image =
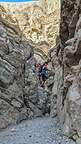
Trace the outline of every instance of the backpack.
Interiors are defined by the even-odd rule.
[[[46,68],[42,68],[41,74],[44,75],[48,74],[47,73],[47,69]]]

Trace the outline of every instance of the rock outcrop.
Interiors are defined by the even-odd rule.
[[[19,42],[17,39],[11,38],[11,39],[7,37],[7,30],[8,26],[9,25],[5,26],[4,21],[0,16],[1,20],[0,18],[0,128],[4,128],[8,125],[14,122],[18,122],[18,120],[26,119],[27,116],[28,118],[28,114],[27,109],[23,101],[23,88],[24,84],[23,77],[23,71],[22,71],[24,67],[23,66],[23,62],[25,57],[24,56],[22,52],[22,51],[26,53],[26,59],[29,59],[30,57],[30,53],[32,53],[32,51],[31,47],[27,42],[26,44],[26,48],[24,45],[25,43],[23,42],[22,41],[20,45]],[[27,52],[27,50],[29,51],[31,52]],[[13,30],[10,28],[9,28],[9,29]]]
[[[21,29],[20,29],[18,24],[15,22],[11,16],[7,14],[5,9],[1,6],[0,9],[1,13],[0,14],[0,129],[3,128],[7,127],[9,125],[16,123],[18,123],[25,119],[43,115],[49,111],[49,96],[47,91],[40,86],[38,84],[38,80],[33,69],[34,65],[35,65],[36,61],[34,57],[34,53],[32,43],[31,41],[27,41],[25,37],[22,33]]]
[[[81,92],[80,94],[81,88],[80,84],[81,82],[81,76],[80,78],[81,70],[81,52],[80,48],[81,38],[81,18],[79,14],[79,18],[76,25],[75,33],[73,38],[66,42],[67,46],[64,49],[64,56],[63,60],[64,64],[64,92],[65,96],[64,103],[64,111],[65,109],[64,116],[64,129],[65,133],[69,134],[69,135],[73,136],[74,139],[78,139],[75,141],[80,141],[81,137],[80,133],[81,131],[80,123],[81,121],[80,111],[81,103],[80,104],[81,98]]]
[[[48,50],[53,45],[55,45],[56,41],[57,34],[59,33],[59,28],[60,10],[60,5],[59,1],[55,0],[54,1],[52,0],[50,1],[40,0],[35,2],[29,3],[1,3],[1,4],[6,10],[6,14],[8,14],[12,16],[13,20],[15,20],[16,24],[17,22],[24,36],[28,39],[33,41],[33,46],[35,49],[35,51],[39,53],[40,56],[40,53],[44,54],[44,56],[47,56]]]
[[[61,12],[61,17],[60,32],[60,36],[55,47],[51,49],[49,53],[51,58],[52,66],[55,72],[54,83],[53,89],[52,92],[52,108],[51,112],[52,116],[55,116],[57,114],[60,120],[60,121],[63,125],[63,133],[72,138],[76,141],[77,144],[80,144],[81,142],[81,124],[80,126],[81,120],[81,75],[81,30],[81,1],[79,0],[80,1],[74,0],[76,1],[70,0],[71,1],[65,0],[62,1]]]
[[[13,123],[18,123],[24,119],[45,115],[46,113],[50,113],[50,93],[53,83],[53,76],[50,76],[47,82],[47,88],[42,88],[38,83],[38,79],[33,70],[36,60],[34,57],[36,53],[36,57],[41,56],[43,60],[43,62],[46,58],[48,51],[49,48],[53,45],[55,45],[56,37],[56,36],[59,31],[59,16],[60,18],[59,3],[55,0],[53,3],[53,0],[49,1],[40,0],[39,2],[27,3],[0,3],[0,128],[4,128]]]

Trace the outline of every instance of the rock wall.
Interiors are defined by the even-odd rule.
[[[61,16],[60,31],[60,35],[58,39],[57,37],[57,45],[49,51],[49,54],[51,58],[52,66],[55,72],[54,83],[53,89],[52,92],[52,108],[51,112],[54,117],[57,113],[60,120],[60,121],[63,125],[63,133],[72,138],[76,141],[77,144],[80,144],[81,142],[81,0],[69,0],[62,0],[61,4]]]
[[[34,53],[32,43],[31,41],[27,41],[22,33],[21,29],[20,29],[18,24],[14,21],[12,17],[6,13],[6,11],[1,5],[0,10],[0,129],[3,128],[7,127],[9,125],[16,123],[18,123],[25,119],[43,115],[49,111],[49,101],[48,92],[40,86],[38,84],[38,80],[35,74],[34,70],[34,66],[36,62],[36,61],[34,57]]]
[[[64,96],[63,100],[64,108],[64,133],[72,137],[76,140],[77,144],[81,143],[81,129],[80,125],[81,119],[80,113],[81,105],[80,100],[81,102],[81,95],[80,90],[81,92],[80,82],[81,64],[80,66],[81,54],[80,46],[81,40],[81,14],[80,16],[81,10],[81,1],[76,1],[72,4],[74,4],[74,7],[72,11],[73,13],[72,17],[68,26],[69,34],[69,40],[65,42],[66,46],[64,48],[63,64],[64,66]]]
[[[7,14],[12,15],[13,19],[19,26],[23,34],[25,35],[26,39],[32,40],[33,42],[33,46],[38,53],[44,53],[44,55],[47,55],[48,51],[48,49],[54,45],[55,45],[56,41],[55,39],[59,32],[59,28],[60,10],[60,5],[59,0],[58,1],[54,0],[55,1],[51,0],[52,1],[39,0],[38,2],[26,3],[1,3],[1,5],[5,7],[6,11]]]

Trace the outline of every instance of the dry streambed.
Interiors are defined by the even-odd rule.
[[[58,121],[57,118],[51,118],[47,117],[45,118],[38,118],[33,120],[29,120],[21,123],[18,125],[16,125],[12,127],[7,128],[7,129],[2,131],[1,133],[0,131],[0,144],[75,144],[75,142],[74,142],[70,139],[69,139],[66,137],[62,135],[61,129]]]

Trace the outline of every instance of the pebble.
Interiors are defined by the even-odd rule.
[[[62,135],[62,133],[59,123],[58,125],[58,121],[57,118],[54,118],[46,117],[44,118],[39,118],[32,120],[25,121],[21,123],[18,125],[16,125],[12,127],[10,127],[6,129],[1,132],[0,133],[0,144],[74,144],[76,143],[72,140]]]

